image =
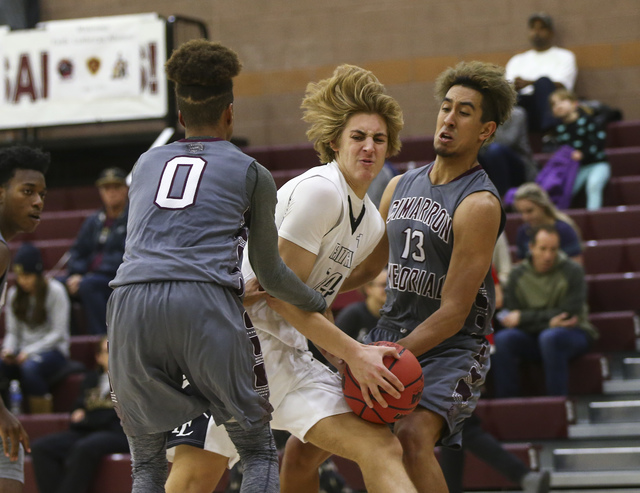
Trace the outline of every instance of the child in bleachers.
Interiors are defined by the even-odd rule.
[[[574,184],[572,193],[574,197],[585,185],[587,198],[586,209],[595,210],[602,207],[603,199],[603,191],[609,179],[611,172],[605,152],[606,133],[604,128],[586,111],[579,106],[577,97],[573,92],[566,89],[558,89],[552,93],[549,99],[553,115],[562,121],[555,128],[555,139],[558,144],[572,146],[574,150],[571,156],[573,160],[579,162],[580,166]]]
[[[9,289],[6,311],[6,336],[3,344],[0,370],[9,379],[19,378],[28,401],[28,406],[31,413],[46,413],[52,411],[52,400],[48,380],[65,366],[69,355],[69,336],[70,302],[65,287],[56,279],[46,279],[43,274],[43,264],[40,252],[34,245],[26,243],[16,253],[13,264],[13,270],[16,275],[16,285]]]

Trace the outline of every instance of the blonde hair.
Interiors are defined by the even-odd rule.
[[[388,156],[393,156],[400,151],[401,145],[399,134],[404,124],[402,111],[396,100],[387,94],[384,85],[369,71],[353,65],[343,64],[336,68],[332,77],[307,85],[305,96],[301,104],[303,111],[303,120],[311,125],[306,132],[308,139],[314,143],[314,148],[324,164],[335,160],[336,153],[331,147],[331,143],[338,141],[350,117],[357,113],[377,114],[386,122],[388,137]]]
[[[549,96],[549,102],[551,102],[554,96],[562,100],[568,100],[574,102],[578,101],[577,95],[572,91],[565,88],[560,88],[553,91]]]
[[[580,229],[576,223],[566,214],[557,209],[545,190],[540,187],[537,183],[530,182],[522,185],[517,189],[514,198],[514,203],[519,200],[528,200],[541,208],[546,216],[550,219],[559,220],[569,224],[575,231],[580,241],[582,237]]]
[[[491,121],[495,122],[498,127],[503,124],[509,119],[517,98],[517,94],[512,84],[505,79],[505,68],[494,64],[477,61],[459,62],[455,67],[450,67],[437,77],[435,89],[435,96],[438,103],[443,101],[451,87],[459,85],[473,89],[482,94],[482,114],[481,121],[485,123]],[[491,142],[495,136],[495,131],[490,138],[485,140],[484,144]]]

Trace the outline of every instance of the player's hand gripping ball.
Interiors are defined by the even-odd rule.
[[[360,417],[370,422],[388,424],[393,423],[411,413],[417,406],[420,401],[424,384],[424,380],[420,363],[411,351],[396,343],[385,341],[374,342],[373,345],[395,347],[401,359],[396,359],[390,356],[384,357],[383,361],[385,365],[401,381],[405,388],[398,400],[380,389],[389,407],[383,408],[375,399],[373,409],[367,406],[361,392],[359,383],[352,375],[347,364],[342,377],[342,387],[344,396],[351,409]]]

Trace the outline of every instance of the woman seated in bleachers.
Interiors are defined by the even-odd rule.
[[[70,321],[70,301],[65,287],[57,280],[44,278],[41,253],[34,245],[27,243],[22,245],[14,257],[13,270],[16,275],[16,285],[9,289],[5,311],[6,329],[6,336],[3,343],[0,373],[7,379],[19,379],[31,413],[43,413],[52,412],[52,400],[48,381],[66,365],[69,355]]]
[[[519,227],[516,238],[517,252],[517,259],[525,259],[529,252],[530,234],[533,229],[544,224],[554,224],[560,236],[560,247],[572,260],[582,263],[582,247],[580,230],[576,223],[566,214],[557,209],[545,191],[537,183],[525,183],[517,189],[514,199],[514,207],[521,215],[524,223]]]

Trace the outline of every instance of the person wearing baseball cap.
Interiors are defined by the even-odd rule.
[[[545,12],[537,12],[530,15],[528,21],[528,27],[533,28],[535,22],[538,21],[542,23],[544,27],[545,27],[551,31],[553,31],[553,21],[550,15]]]
[[[571,51],[554,45],[554,23],[552,18],[547,12],[537,12],[530,15],[527,22],[529,34],[528,35],[532,48],[526,52],[514,55],[508,62],[506,66],[506,77],[513,82],[518,93],[518,104],[527,110],[529,130],[536,131],[547,131],[558,123],[552,114],[548,100],[551,93],[558,88],[574,89],[577,73],[577,68],[575,56]]]
[[[67,266],[68,276],[64,281],[72,298],[81,302],[85,316],[86,332],[93,334],[106,334],[106,304],[111,292],[108,284],[114,277],[123,257],[125,244],[128,209],[128,187],[126,181],[127,174],[122,168],[110,167],[101,171],[95,183],[104,206],[86,219],[71,249]]]
[[[116,167],[110,167],[112,168],[107,168],[102,171],[99,176],[95,183],[97,187],[116,184],[117,185],[126,185],[126,177],[127,175],[124,170]]]

